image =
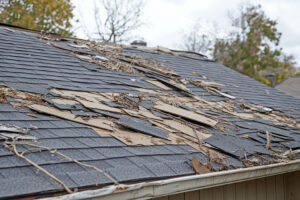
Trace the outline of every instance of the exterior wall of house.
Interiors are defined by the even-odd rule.
[[[300,200],[300,171],[295,172],[263,178],[254,180],[236,183],[217,187],[184,193],[169,196],[153,199],[154,200]]]

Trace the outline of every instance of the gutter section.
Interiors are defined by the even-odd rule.
[[[79,200],[83,199],[100,200],[115,200],[122,199],[126,200],[133,199],[137,200],[148,199],[171,195],[186,192],[229,184],[267,177],[296,171],[300,170],[300,160],[298,160],[285,163],[281,163],[263,166],[224,171],[211,173],[200,175],[195,175],[158,181],[140,183],[128,185],[113,185],[101,189],[84,191],[57,197],[44,198],[43,200]]]

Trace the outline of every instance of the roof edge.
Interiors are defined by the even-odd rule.
[[[148,199],[171,195],[175,194],[203,189],[250,180],[297,171],[300,169],[300,160],[296,160],[288,163],[280,163],[276,164],[231,170],[206,174],[187,176],[182,177],[150,182],[146,182],[128,185],[113,185],[101,189],[84,191],[57,197],[44,198],[44,200],[60,200],[83,199],[91,198],[97,200],[138,199]]]
[[[142,50],[155,50],[164,52],[169,53],[183,53],[200,56],[201,57],[207,59],[207,61],[213,61],[214,63],[214,60],[208,59],[206,55],[196,52],[194,52],[186,50],[179,50],[171,49],[161,46],[158,45],[157,47],[146,47],[138,46],[127,44],[117,44],[122,46],[125,48],[136,48]],[[47,34],[52,35],[59,38],[64,39],[78,40],[85,41],[89,41],[91,40],[78,38],[76,36],[70,37],[65,37],[57,33],[49,32],[45,32],[41,30],[32,29],[26,28],[20,26],[4,23],[0,22],[0,27],[5,27],[9,29],[19,30],[21,31],[34,33],[39,34]],[[113,45],[115,44],[112,44],[108,43],[108,44]]]
[[[285,79],[279,83],[274,86],[275,89],[276,87],[281,85],[289,79],[292,78],[300,78],[300,75],[292,75],[294,76],[290,76]]]
[[[10,28],[16,29],[29,32],[40,33],[46,33],[48,34],[60,36],[59,34],[48,32],[44,32],[40,30],[30,29],[15,25],[4,23],[0,22],[0,26]]]
[[[61,35],[57,33],[50,32],[46,32],[42,30],[39,30],[26,28],[19,26],[14,25],[0,22],[0,27],[3,27],[9,29],[21,31],[31,33],[38,34],[42,35],[40,34],[46,34],[54,36],[58,38],[63,39],[80,40],[85,41],[87,40],[77,38],[75,37],[66,37]]]

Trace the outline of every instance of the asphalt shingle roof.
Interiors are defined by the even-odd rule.
[[[36,126],[38,128],[30,131],[30,135],[38,138],[36,144],[55,149],[72,158],[87,164],[93,165],[107,172],[115,179],[120,182],[132,181],[188,175],[195,173],[188,161],[194,157],[206,163],[207,158],[197,150],[187,145],[128,146],[114,137],[102,137],[91,128],[85,125],[48,115],[38,114],[24,108],[16,108],[6,103],[0,103],[0,120],[2,124],[24,127]],[[51,88],[92,92],[107,92],[139,94],[132,86],[159,90],[161,89],[145,81],[146,77],[140,74],[133,74],[111,71],[98,65],[81,60],[63,50],[53,46],[47,41],[38,39],[36,34],[16,30],[10,31],[0,26],[0,79],[1,83],[20,91],[24,91],[39,94],[51,94]],[[193,79],[195,76],[194,72],[210,78],[213,81],[227,85],[238,85],[221,89],[236,97],[236,103],[243,98],[246,102],[258,104],[278,110],[284,111],[288,115],[300,118],[300,100],[262,84],[228,68],[199,56],[176,56],[163,52],[154,52],[132,48],[124,48],[122,53],[128,55],[136,55],[158,61],[168,68],[172,69],[182,77]],[[62,191],[61,186],[25,161],[15,155],[4,147],[4,140],[0,139],[0,199]],[[111,184],[110,180],[102,174],[67,160],[56,154],[45,150],[29,152],[27,157],[61,180],[70,188],[75,188]],[[215,114],[237,124],[242,132],[253,132],[250,136],[261,142],[266,142],[265,138],[255,135],[257,130],[265,130],[267,126],[274,126],[268,121],[249,121],[215,113],[211,111],[203,111],[211,114]],[[284,138],[291,138],[295,141],[288,146],[300,148],[300,132],[287,127],[283,129],[273,127],[272,132]],[[216,101],[229,100],[225,97],[213,95],[203,89],[191,84],[186,84],[192,93],[210,101]],[[232,143],[249,147],[250,156],[254,151],[267,155],[271,152],[263,147],[252,148],[254,141],[233,137]],[[236,158],[243,157],[243,152],[235,152],[236,157],[227,155],[232,166],[243,168],[243,164]],[[234,149],[231,144],[223,148],[213,136],[206,141],[222,151]],[[96,115],[105,116],[109,115],[120,119],[119,115],[103,111],[98,113],[92,112]],[[79,103],[78,107],[61,108],[77,113],[83,108]],[[25,146],[17,150],[28,151],[36,148]],[[65,43],[57,42],[55,46],[66,48]],[[228,135],[224,135],[224,139],[220,142],[225,145],[224,140],[229,140]],[[27,114],[30,112],[37,116],[36,118]],[[169,117],[167,115],[154,111],[162,116]],[[159,131],[152,129],[154,136]],[[213,163],[214,168],[218,168],[217,163]],[[165,137],[165,132],[160,134]],[[229,134],[234,134],[234,130]],[[136,80],[133,84],[132,79]]]

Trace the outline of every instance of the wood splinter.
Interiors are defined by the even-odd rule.
[[[16,148],[16,144],[12,143],[10,143],[6,142],[6,148],[13,152],[14,153],[19,157],[23,159],[33,166],[35,167],[51,178],[58,183],[69,193],[73,193],[73,191],[66,185],[60,180],[50,173],[48,171],[37,164],[24,156],[24,155],[19,153]]]

